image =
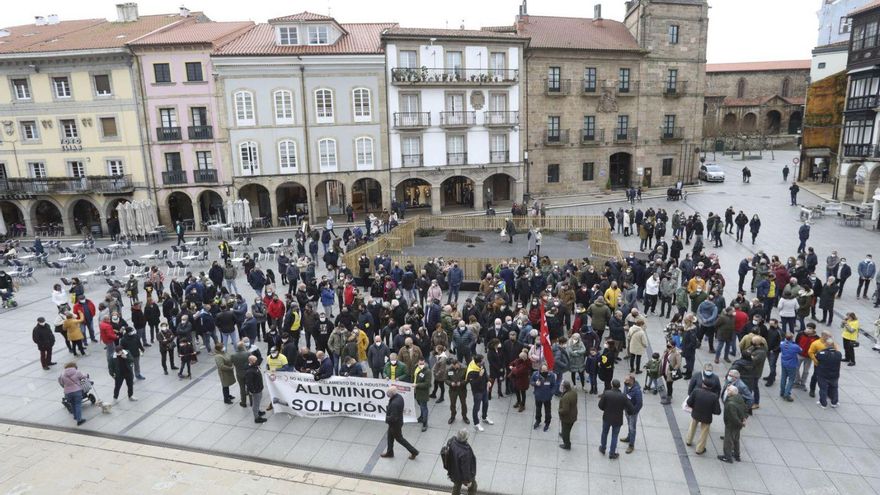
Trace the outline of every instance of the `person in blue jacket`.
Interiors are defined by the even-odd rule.
[[[798,362],[798,356],[801,354],[802,350],[798,344],[794,342],[794,337],[792,333],[787,333],[784,340],[780,343],[780,362],[781,366],[780,385],[780,395],[785,401],[792,402],[791,392],[797,372]]]
[[[335,292],[332,288],[329,283],[325,283],[322,287],[320,293],[320,297],[321,303],[324,308],[326,315],[330,318],[334,317],[332,311],[335,299]]]
[[[641,387],[633,374],[628,374],[624,380],[624,395],[629,399],[633,406],[632,412],[626,412],[628,431],[627,435],[620,438],[620,442],[627,443],[626,453],[629,454],[633,452],[635,444],[638,415],[643,405],[643,396]]]
[[[544,410],[544,432],[548,431],[552,418],[551,407],[551,403],[556,387],[557,378],[555,373],[551,372],[546,364],[543,363],[540,370],[533,373],[530,381],[534,391],[535,402],[536,406],[535,421],[533,429],[538,429],[542,420],[542,407]]]
[[[459,291],[464,277],[463,270],[458,266],[457,262],[453,262],[453,263],[447,274],[447,279],[449,286],[449,290],[447,300],[447,304],[454,304],[457,306]]]

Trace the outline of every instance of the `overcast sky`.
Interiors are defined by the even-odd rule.
[[[409,0],[314,0],[308,1],[248,0],[243,2],[200,0],[139,0],[140,14],[175,13],[182,3],[192,10],[202,10],[211,18],[218,21],[249,20],[264,22],[270,18],[307,10],[321,14],[331,13],[339,22],[364,22],[395,21],[406,27],[459,27],[463,21],[467,28],[512,23],[521,0],[449,0],[431,1]],[[707,57],[709,62],[757,61],[810,58],[810,51],[815,44],[818,24],[816,12],[822,0],[710,0],[710,25]],[[116,0],[30,0],[3,10],[1,23],[9,25],[33,23],[34,16],[56,14],[63,20],[82,18],[116,18]],[[603,17],[621,21],[624,13],[624,0],[540,0],[531,0],[529,14],[592,17],[594,3],[603,3]]]

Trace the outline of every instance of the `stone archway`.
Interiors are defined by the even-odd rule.
[[[314,205],[315,210],[314,215],[315,221],[330,215],[343,215],[347,204],[344,184],[340,181],[331,179],[322,181],[317,184],[315,188]]]
[[[782,120],[782,116],[780,112],[776,110],[771,110],[767,112],[766,117],[765,129],[767,134],[774,135],[781,133]]]
[[[351,203],[355,211],[362,212],[380,211],[382,208],[382,190],[381,185],[377,180],[370,178],[363,178],[354,182],[352,186]]]
[[[73,228],[72,234],[84,234],[88,232],[99,235],[103,235],[100,210],[98,206],[91,199],[83,198],[72,200],[68,205],[68,217],[70,224]]]
[[[226,223],[226,214],[223,199],[218,193],[212,190],[205,190],[198,196],[198,205],[203,222],[214,221],[222,223]]]
[[[168,209],[170,218],[173,224],[179,221],[186,223],[193,222],[193,227],[197,228],[201,227],[195,225],[194,211],[192,198],[186,193],[180,191],[176,191],[167,196],[167,201]]]
[[[624,152],[619,152],[610,156],[609,161],[609,180],[612,188],[622,188],[629,187],[631,183],[632,154]]]
[[[724,115],[722,123],[722,128],[725,133],[735,133],[737,129],[737,115],[731,112]]]
[[[276,198],[276,203],[278,211],[276,212],[279,217],[285,217],[293,215],[300,216],[307,214],[309,209],[308,198],[308,192],[304,186],[296,182],[286,182],[281,184],[277,187],[275,192]]]
[[[745,133],[754,133],[757,128],[757,118],[756,113],[750,112],[746,113],[742,120],[741,130]]]
[[[26,235],[26,220],[22,209],[15,202],[3,200],[5,201],[0,201],[0,214],[2,214],[2,219],[5,224],[7,235],[8,236],[12,237],[20,235]]]
[[[802,113],[799,111],[795,111],[790,115],[788,123],[788,134],[796,134],[800,133],[802,125],[803,117]]]
[[[497,173],[490,176],[483,182],[484,198],[485,205],[494,205],[500,202],[505,202],[513,200],[515,195],[515,178],[505,173]]]
[[[30,214],[35,235],[60,235],[64,233],[64,223],[61,206],[53,200],[46,199],[43,199],[32,202]]]
[[[270,194],[268,189],[260,184],[252,183],[243,186],[238,191],[238,199],[247,200],[250,206],[252,218],[256,220],[258,218],[267,218],[272,221],[273,213],[271,210]]]
[[[440,201],[441,209],[449,207],[464,207],[473,208],[475,197],[475,184],[473,180],[464,176],[453,176],[446,179],[442,182],[440,190],[441,196]]]
[[[127,199],[117,198],[107,202],[105,206],[105,216],[108,230],[110,235],[115,238],[119,233],[119,224],[117,207],[121,204],[129,202]]]
[[[408,209],[422,208],[426,208],[430,209],[432,204],[432,186],[428,181],[420,178],[410,178],[402,181],[395,187],[394,197],[395,201],[404,203]]]

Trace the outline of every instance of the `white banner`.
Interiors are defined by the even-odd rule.
[[[414,399],[414,387],[410,383],[380,379],[336,376],[317,382],[311,374],[292,372],[270,372],[265,372],[268,392],[272,400],[274,413],[286,413],[296,416],[319,418],[324,417],[345,416],[371,420],[384,421],[388,402],[386,391],[390,385],[395,385],[404,400],[404,422],[415,423],[418,415],[418,407]]]

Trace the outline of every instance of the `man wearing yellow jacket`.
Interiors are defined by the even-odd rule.
[[[816,356],[817,353],[823,350],[827,347],[825,343],[826,340],[833,337],[829,331],[824,331],[820,333],[820,338],[814,341],[810,346],[807,352],[808,356],[813,362],[813,372],[811,377],[809,393],[810,397],[815,397],[815,391],[817,383],[816,367],[818,363]]]
[[[860,326],[857,316],[854,313],[850,312],[846,314],[841,326],[842,337],[844,349],[844,361],[847,361],[848,366],[855,366],[855,349],[858,345],[858,341]]]

